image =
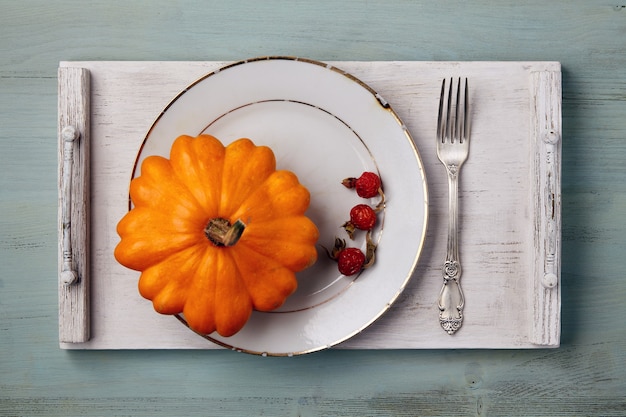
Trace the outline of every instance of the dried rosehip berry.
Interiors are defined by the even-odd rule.
[[[358,229],[367,231],[372,230],[376,223],[377,218],[375,210],[366,204],[358,204],[351,209],[350,214],[350,220],[343,224],[343,227],[346,231],[351,239],[353,239],[355,230]]]
[[[364,172],[361,176],[354,181],[354,187],[358,196],[364,198],[370,198],[375,197],[380,194],[381,190],[382,182],[380,181],[380,177],[372,172]]]
[[[362,270],[366,259],[365,255],[360,249],[356,248],[347,248],[338,253],[338,268],[340,273],[347,276],[353,275],[357,273]]]
[[[366,251],[365,255],[359,248],[347,248],[345,240],[335,237],[334,247],[330,250],[324,247],[330,259],[337,261],[340,273],[348,276],[353,275],[361,270],[371,267],[375,261],[375,254],[377,246],[372,240],[370,231],[368,231],[366,237]]]
[[[380,192],[381,186],[382,184],[379,176],[372,172],[365,172],[356,180],[355,187],[356,191],[359,196],[363,198],[371,198],[377,196]]]
[[[342,183],[346,188],[355,188],[358,195],[363,198],[372,198],[382,193],[382,183],[380,177],[376,174],[372,172],[363,172],[359,178],[350,177],[343,180]]]
[[[353,223],[356,228],[362,230],[371,230],[377,222],[376,213],[374,209],[369,206],[365,204],[358,204],[351,209],[350,214],[350,222]]]

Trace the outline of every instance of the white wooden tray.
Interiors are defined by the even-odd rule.
[[[337,347],[357,349],[538,348],[560,346],[560,262],[561,66],[556,62],[328,62],[360,79],[380,94],[395,109],[411,133],[423,159],[429,188],[429,225],[424,250],[417,269],[405,291],[385,315],[361,333]],[[118,265],[112,254],[118,239],[114,228],[128,207],[128,182],[139,147],[152,122],[173,97],[198,78],[230,63],[226,62],[60,62],[59,73],[59,324],[60,347],[67,349],[211,349],[219,347],[191,332],[172,317],[155,314],[150,303],[140,297],[137,290],[137,273]],[[462,206],[460,246],[464,265],[463,286],[466,299],[463,328],[451,337],[440,328],[436,300],[442,283],[441,264],[445,257],[447,222],[447,187],[444,169],[436,157],[434,136],[441,78],[460,75],[471,78],[473,103],[472,150],[461,180],[460,202]]]

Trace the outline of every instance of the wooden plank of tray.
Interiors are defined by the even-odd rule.
[[[365,331],[337,347],[358,349],[530,348],[559,346],[560,334],[560,174],[561,130],[561,68],[557,62],[328,62],[364,81],[391,104],[411,133],[423,160],[429,187],[429,227],[424,251],[411,281],[389,312]],[[128,183],[138,149],[152,122],[170,100],[195,80],[229,63],[225,62],[61,62],[59,72],[61,81],[66,71],[87,70],[91,77],[91,166],[83,168],[91,175],[91,244],[90,253],[91,319],[84,312],[60,310],[60,329],[86,319],[91,328],[91,339],[77,343],[61,338],[62,349],[206,349],[217,348],[179,324],[174,318],[153,313],[151,304],[140,297],[136,288],[137,274],[118,265],[111,254],[118,239],[114,227],[127,208]],[[473,125],[471,156],[464,168],[460,194],[463,210],[460,222],[466,303],[464,328],[451,337],[439,327],[436,300],[441,284],[441,264],[445,254],[447,203],[445,176],[434,150],[435,123],[441,77],[464,75],[472,79]],[[67,116],[65,107],[59,106],[60,129]],[[85,90],[62,91],[68,97],[85,94]]]
[[[59,79],[59,94],[58,98],[59,114],[58,132],[59,190],[59,216],[58,220],[59,236],[59,289],[59,338],[60,342],[75,343],[87,342],[90,337],[90,275],[89,230],[90,168],[90,72],[83,68],[60,68],[58,73]]]

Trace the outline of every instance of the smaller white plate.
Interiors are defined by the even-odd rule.
[[[365,201],[340,184],[345,177],[358,177],[364,170],[381,174],[387,202],[374,235],[378,245],[375,265],[358,276],[346,277],[338,273],[335,262],[328,259],[320,247],[318,263],[298,275],[299,288],[280,309],[270,313],[255,312],[241,331],[228,339],[215,334],[203,336],[221,346],[249,353],[273,356],[289,356],[313,352],[333,346],[359,333],[387,311],[411,278],[424,243],[427,221],[427,186],[421,158],[405,126],[383,98],[362,82],[338,69],[317,61],[283,57],[270,57],[238,62],[207,75],[194,83],[178,95],[158,117],[148,133],[137,158],[134,175],[139,175],[141,160],[150,155],[168,156],[173,140],[180,135],[212,134],[226,144],[242,137],[249,137],[258,145],[269,145],[276,155],[278,168],[292,170],[311,193],[311,205],[307,214],[320,229],[320,245],[332,247],[335,236],[345,238],[351,246],[365,247],[363,235],[351,243],[341,226],[348,218],[351,207],[359,203],[378,204],[377,198]]]

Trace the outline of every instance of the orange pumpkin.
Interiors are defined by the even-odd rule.
[[[280,306],[297,287],[295,273],[312,265],[317,259],[316,243],[320,233],[312,221],[304,215],[310,203],[310,194],[293,172],[276,169],[275,156],[270,148],[256,145],[248,139],[239,139],[226,147],[217,139],[207,134],[194,137],[180,136],[173,143],[169,160],[159,156],[148,156],[141,165],[141,175],[131,181],[130,196],[134,206],[118,223],[117,231],[121,239],[114,252],[115,257],[123,266],[140,271],[139,291],[142,296],[152,301],[156,311],[163,314],[182,314],[191,328],[202,335],[216,331],[223,336],[233,335],[243,327],[253,310],[270,311]]]

